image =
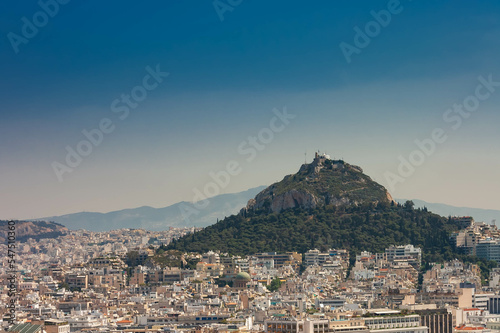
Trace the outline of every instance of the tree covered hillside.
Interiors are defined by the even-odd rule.
[[[323,206],[312,209],[295,208],[278,213],[267,213],[263,210],[246,212],[246,216],[242,214],[229,217],[196,233],[188,235],[172,242],[167,248],[190,252],[204,252],[210,250],[218,250],[232,254],[246,255],[255,253],[273,251],[281,252],[292,251],[303,253],[310,249],[345,248],[356,254],[364,250],[375,252],[383,252],[389,245],[412,244],[423,247],[425,261],[440,261],[455,257],[453,247],[449,239],[449,233],[458,227],[449,219],[431,213],[426,210],[414,209],[411,201],[403,205],[392,203],[367,204],[347,207]]]

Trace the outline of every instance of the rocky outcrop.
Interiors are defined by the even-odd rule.
[[[278,213],[286,209],[300,207],[308,209],[311,208],[315,208],[322,201],[312,194],[307,192],[302,192],[294,189],[276,196],[270,195],[265,195],[269,193],[262,193],[255,198],[257,199],[251,199],[248,203],[246,209],[251,210],[267,208],[274,213]]]
[[[276,212],[280,212],[285,209],[300,207],[308,209],[317,207],[319,201],[317,197],[307,192],[300,192],[296,190],[291,190],[274,198],[271,204],[271,211]]]
[[[312,163],[302,165],[298,173],[286,176],[283,180],[268,187],[258,194],[255,198],[250,200],[242,212],[248,211],[263,210],[267,212],[278,213],[291,208],[298,208],[311,209],[323,205],[343,206],[358,205],[367,202],[371,203],[390,202],[394,200],[384,187],[372,180],[369,176],[365,175],[360,167],[348,164],[341,160],[332,160],[326,155],[317,155]]]
[[[328,205],[340,206],[353,204],[357,204],[357,202],[352,202],[349,198],[345,197],[341,197],[339,198],[334,196],[330,194],[328,194],[326,198],[326,199],[325,203]]]

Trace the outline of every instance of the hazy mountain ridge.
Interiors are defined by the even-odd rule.
[[[136,208],[119,210],[106,213],[87,212],[83,212],[43,218],[35,220],[50,220],[61,224],[72,230],[83,229],[94,231],[106,231],[124,228],[140,228],[155,231],[167,230],[170,227],[204,227],[216,223],[218,219],[222,219],[227,216],[238,213],[241,208],[245,206],[249,198],[253,197],[265,187],[261,186],[237,193],[219,195],[215,197],[208,199],[209,203],[207,207],[202,209],[197,209],[192,203],[186,202],[181,202],[162,208],[156,208],[145,206]],[[191,214],[187,220],[182,214],[182,209],[192,209],[198,212],[198,214]]]
[[[116,211],[107,213],[83,212],[59,216],[36,219],[36,221],[55,221],[71,230],[84,229],[92,231],[105,231],[123,228],[143,228],[149,230],[164,230],[171,226],[176,227],[204,227],[214,224],[219,219],[238,213],[242,207],[248,207],[258,195],[262,198],[260,206],[264,203],[270,192],[269,187],[261,186],[241,192],[230,194],[223,194],[209,199],[210,203],[207,208],[198,210],[200,215],[190,215],[190,220],[185,220],[181,213],[181,204],[194,209],[193,203],[181,202],[162,208],[155,208],[147,206]],[[452,215],[464,216],[469,215],[474,217],[476,221],[491,223],[492,218],[500,221],[500,210],[490,210],[465,207],[455,207],[450,205],[438,203],[429,203],[422,200],[412,199],[416,207],[426,207],[429,211],[445,217]],[[403,205],[407,199],[394,199]],[[295,193],[287,190],[291,198],[293,200]],[[284,177],[291,181],[294,175]]]

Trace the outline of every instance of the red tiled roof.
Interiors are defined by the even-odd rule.
[[[459,327],[455,327],[456,330],[482,330],[486,328],[482,327],[472,327],[463,325]]]

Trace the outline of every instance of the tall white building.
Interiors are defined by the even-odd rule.
[[[392,245],[384,250],[388,261],[389,262],[393,262],[399,260],[405,260],[410,262],[412,261],[419,266],[421,262],[422,252],[421,248],[409,244],[407,245],[396,246]]]

